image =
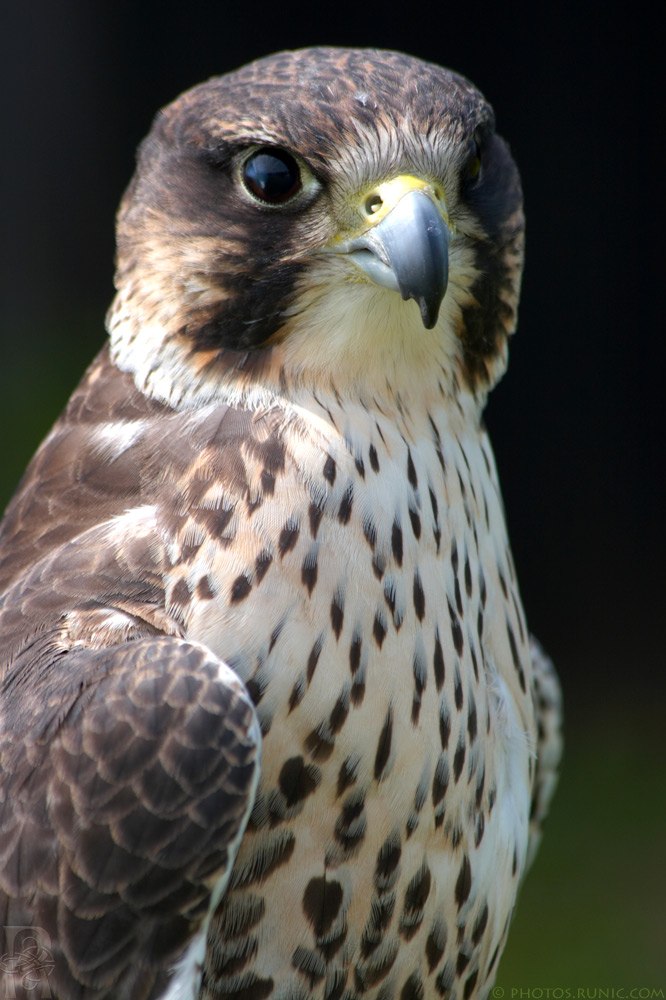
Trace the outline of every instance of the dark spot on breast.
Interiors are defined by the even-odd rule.
[[[442,749],[447,749],[451,731],[451,723],[447,704],[443,701],[439,707],[439,722],[440,740]]]
[[[423,621],[425,613],[425,595],[418,571],[414,574],[413,589],[413,598],[415,611],[419,621]]]
[[[178,604],[183,609],[190,603],[191,597],[189,587],[184,579],[180,579],[175,585],[171,593],[170,605]]]
[[[418,486],[418,480],[410,449],[408,447],[407,458],[407,472],[408,480],[413,489],[416,490]]]
[[[454,590],[456,606],[459,615],[462,617],[464,613],[463,608],[460,585],[457,577],[454,584]]]
[[[293,685],[289,700],[289,712],[293,711],[301,702],[305,693],[306,685],[303,677],[301,677]]]
[[[347,982],[348,974],[347,969],[335,968],[328,973],[324,993],[324,1000],[341,1000]]]
[[[372,443],[369,448],[369,457],[370,463],[372,468],[375,473],[379,472],[380,468],[377,451]]]
[[[404,940],[410,940],[418,930],[423,920],[423,910],[431,889],[431,874],[425,860],[420,869],[409,882],[405,892],[403,911],[400,918],[399,931]]]
[[[478,779],[478,781],[475,796],[475,803],[477,810],[480,808],[483,796],[484,789],[485,785],[485,764]]]
[[[318,565],[316,555],[307,554],[302,565],[301,575],[302,583],[307,589],[310,596],[317,582],[318,572]]]
[[[476,823],[475,830],[475,847],[478,848],[483,838],[484,833],[485,829],[485,818],[483,813],[479,813]]]
[[[183,563],[188,563],[194,560],[203,543],[202,541],[190,542],[192,543],[184,542],[182,545],[180,551],[180,561]]]
[[[356,782],[360,758],[349,756],[343,762],[338,773],[336,796],[340,796],[345,790]]]
[[[436,920],[433,924],[430,932],[426,940],[425,952],[430,974],[438,966],[445,951],[447,937],[446,924],[442,921]]]
[[[298,539],[299,533],[299,526],[292,521],[288,521],[282,529],[279,540],[278,545],[280,556],[284,557],[286,553],[293,549]]]
[[[420,869],[413,877],[410,881],[405,892],[405,896],[404,905],[406,910],[422,910],[424,907],[429,895],[431,887],[431,874],[428,866],[424,860]]]
[[[399,951],[398,941],[389,939],[372,960],[363,965],[359,964],[355,967],[355,984],[358,991],[363,993],[386,977],[392,968]],[[389,1000],[393,993],[380,990],[377,995],[378,998],[384,996]]]
[[[456,964],[456,974],[460,977],[467,967],[470,960],[470,956],[464,951],[460,950],[457,955]]]
[[[467,728],[470,742],[473,743],[477,734],[477,714],[474,702],[472,701],[470,705],[468,713]]]
[[[329,880],[324,877],[315,877],[308,882],[303,896],[302,905],[303,911],[317,938],[322,937],[329,932],[338,915],[343,899],[343,890],[341,884],[333,879]]]
[[[309,515],[310,531],[313,539],[317,538],[320,522],[324,511],[324,507],[312,502],[309,507]]]
[[[337,590],[332,600],[330,610],[330,617],[332,626],[337,640],[339,640],[340,634],[342,630],[344,619],[344,596]]]
[[[362,957],[366,959],[373,953],[382,942],[393,917],[395,906],[395,892],[390,892],[381,896],[376,896],[372,898],[370,915],[363,930],[360,949]]]
[[[396,606],[396,601],[395,578],[391,575],[386,578],[384,585],[384,597],[393,617]]]
[[[257,557],[255,561],[255,583],[258,584],[262,581],[272,561],[272,555],[267,550],[263,550]]]
[[[346,525],[350,519],[353,503],[354,490],[353,489],[353,484],[350,483],[347,487],[343,496],[338,512],[338,519],[341,524]]]
[[[438,520],[438,504],[435,493],[431,487],[429,487],[429,494],[434,521],[437,522]]]
[[[264,839],[261,852],[254,852],[245,863],[235,866],[232,872],[229,887],[245,886],[262,882],[275,870],[289,861],[293,854],[295,846],[295,835],[290,831],[284,830],[276,833],[269,839]]]
[[[265,899],[249,893],[245,893],[231,901],[224,908],[218,911],[219,926],[225,942],[246,937],[250,931],[260,923],[265,914]]]
[[[462,654],[464,643],[462,629],[457,615],[450,602],[447,600],[450,617],[452,639],[457,653],[460,657]]]
[[[392,527],[392,550],[393,556],[399,567],[402,566],[403,556],[403,538],[401,526],[395,520]]]
[[[466,980],[463,992],[463,1000],[468,1000],[474,992],[478,976],[478,969],[475,969]]]
[[[260,508],[264,501],[263,496],[258,496],[254,499],[248,498],[246,502],[246,507],[249,518],[254,514],[256,510]]]
[[[230,599],[231,603],[235,603],[244,599],[250,592],[252,588],[252,584],[246,575],[241,574],[233,581],[230,594]]]
[[[215,596],[210,584],[210,579],[208,576],[204,576],[198,581],[196,589],[196,595],[199,600],[209,600]]]
[[[274,985],[274,980],[271,978],[262,978],[251,972],[246,972],[241,975],[230,977],[231,988],[227,995],[228,1000],[265,1000],[273,993]]]
[[[381,649],[387,631],[386,624],[382,616],[378,612],[375,616],[373,626],[373,636],[377,645]]]
[[[419,718],[422,700],[422,695],[427,683],[427,674],[426,665],[421,648],[418,646],[414,654],[412,667],[414,680],[414,691],[412,707],[412,724],[416,725]]]
[[[451,991],[455,978],[455,968],[451,962],[447,962],[436,978],[435,982],[435,986],[439,995],[445,1000],[451,995]]]
[[[372,567],[375,576],[380,582],[385,571],[385,557],[380,553],[375,553],[372,562]]]
[[[336,464],[332,456],[329,453],[324,464],[323,473],[324,478],[332,485],[334,484],[336,476]]]
[[[365,694],[366,688],[365,682],[357,677],[355,677],[353,681],[351,692],[351,702],[354,707],[358,707],[363,702]]]
[[[308,658],[306,672],[307,682],[310,683],[315,672],[323,644],[323,637],[320,635],[314,644]]]
[[[395,834],[391,834],[384,842],[378,851],[374,879],[377,890],[381,892],[389,890],[395,882],[398,875],[398,871],[401,855],[401,847],[400,838]]]
[[[513,630],[507,618],[506,621],[506,627],[508,639],[510,647],[513,664],[518,674],[520,685],[523,692],[526,693],[526,687],[524,673],[520,660]]]
[[[218,539],[222,536],[228,525],[235,509],[222,506],[214,509],[208,508],[198,508],[193,512],[196,518],[197,522],[204,525],[207,533]]]
[[[424,994],[424,989],[423,984],[417,973],[413,972],[405,982],[400,993],[400,1000],[423,1000]]]
[[[278,781],[280,789],[285,798],[287,807],[291,808],[308,797],[316,788],[321,780],[321,770],[313,764],[305,764],[303,756],[296,756],[287,760],[281,769]]]
[[[352,793],[344,804],[335,826],[335,837],[346,851],[354,850],[364,838],[367,826],[367,822],[364,810],[365,804],[365,796],[361,793]]]
[[[471,642],[470,647],[470,651],[471,657],[474,676],[477,682],[479,678],[477,658],[475,649],[473,644]]]
[[[460,489],[461,495],[463,500],[466,500],[467,494],[465,483],[459,469],[456,466],[456,471]]]
[[[452,538],[451,553],[450,557],[451,561],[451,565],[453,570],[454,576],[458,575],[459,560],[456,537]]]
[[[246,682],[246,687],[249,695],[254,705],[257,706],[261,701],[265,692],[267,685],[265,681],[263,683],[256,675]]]
[[[455,752],[453,769],[455,783],[459,780],[464,765],[466,752],[466,746],[463,738],[461,737]]]
[[[489,912],[487,902],[484,906],[475,923],[472,934],[472,942],[477,947],[481,940],[487,925]]]
[[[389,706],[381,732],[378,741],[374,766],[374,776],[377,781],[381,779],[390,757],[392,741],[393,718],[391,706]]]
[[[322,723],[311,731],[304,741],[305,748],[311,755],[314,759],[322,761],[328,760],[332,754],[335,746],[335,741],[326,723]]]
[[[436,686],[438,693],[442,690],[445,678],[445,665],[441,643],[438,630],[436,628],[435,635],[435,644],[433,662],[434,673]]]
[[[349,655],[349,659],[350,669],[352,676],[356,674],[359,669],[362,645],[362,640],[360,636],[354,635],[350,646]]]
[[[326,974],[326,963],[323,957],[314,949],[308,949],[303,946],[298,946],[293,953],[292,958],[292,964],[294,968],[305,976],[308,980],[310,985],[310,989],[313,989],[316,983],[324,978]]]
[[[269,654],[271,653],[277,642],[284,628],[285,622],[283,618],[275,627],[272,632],[270,638],[268,650]]]
[[[449,780],[449,766],[446,756],[442,754],[439,758],[435,771],[432,787],[432,798],[433,806],[436,807],[443,799],[447,791]]]
[[[344,690],[339,696],[329,716],[329,727],[332,734],[337,734],[343,726],[349,713],[349,690]]]
[[[459,911],[469,897],[472,881],[471,865],[468,858],[465,854],[458,876],[454,892],[458,909]]]
[[[409,507],[408,510],[413,533],[416,540],[419,540],[421,535],[421,522],[420,517],[417,511]]]
[[[460,675],[459,665],[456,661],[454,668],[454,697],[456,709],[461,712],[463,704],[463,692],[462,683]]]
[[[373,520],[370,516],[366,515],[363,521],[363,528],[364,536],[370,547],[373,551],[376,544],[377,536],[377,531],[376,526]]]
[[[273,496],[275,489],[275,475],[267,469],[265,467],[261,473],[261,485],[263,493],[267,496]]]
[[[471,569],[468,556],[465,560],[464,575],[464,579],[466,592],[469,598],[471,597],[472,591],[472,578]]]

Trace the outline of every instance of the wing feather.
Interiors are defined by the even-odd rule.
[[[259,771],[260,732],[254,708],[240,680],[205,647],[176,637],[155,635],[99,649],[75,648],[63,653],[43,636],[22,649],[4,678],[0,728],[0,925],[37,927],[49,939],[54,965],[48,982],[55,995],[68,998],[107,997],[145,998],[160,995],[166,986],[166,971],[204,929],[210,910],[225,885],[253,803]],[[51,682],[55,663],[62,682],[58,700]]]

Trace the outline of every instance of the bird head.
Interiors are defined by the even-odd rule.
[[[117,295],[109,315],[113,357],[121,368],[132,372],[140,389],[175,406],[191,406],[217,398],[239,399],[256,390],[293,396],[327,387],[338,394],[378,397],[468,391],[481,398],[505,368],[507,340],[515,326],[521,272],[524,223],[519,175],[505,142],[496,134],[491,106],[466,79],[448,70],[392,51],[319,48],[277,54],[191,89],[160,113],[139,152],[137,168],[118,215]]]

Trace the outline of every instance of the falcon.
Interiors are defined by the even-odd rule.
[[[535,846],[556,777],[561,697],[553,668],[527,631],[510,551],[494,460],[481,416],[488,392],[504,370],[518,303],[524,228],[520,177],[486,100],[463,76],[395,52],[316,48],[274,55],[193,88],[160,113],[139,151],[137,170],[118,212],[117,293],[108,317],[109,339],[31,463],[7,511],[0,534],[0,915],[5,995],[28,996],[37,980],[21,980],[7,941],[23,927],[47,956],[41,993],[68,1000],[93,998],[243,1000],[411,1000],[485,997],[492,986],[521,880]]]

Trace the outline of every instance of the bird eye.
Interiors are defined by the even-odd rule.
[[[463,168],[463,180],[467,183],[473,183],[478,179],[481,168],[481,156],[479,144],[475,139],[472,144],[472,149]]]
[[[295,159],[287,152],[273,148],[262,148],[252,153],[242,165],[241,176],[244,186],[253,196],[265,204],[274,205],[282,205],[288,202],[301,190],[302,184],[301,171]]]

